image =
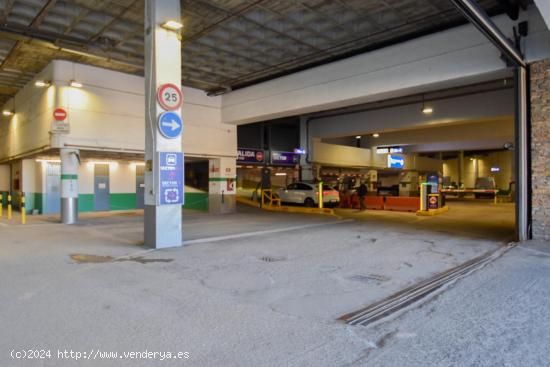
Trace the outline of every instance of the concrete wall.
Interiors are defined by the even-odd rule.
[[[40,79],[45,80],[51,80],[53,76],[53,66],[50,64],[23,88],[12,98],[5,103],[2,110],[8,110],[14,112],[14,115],[7,117],[0,114],[0,162],[24,156],[25,154],[33,152],[50,145],[50,138],[49,133],[51,125],[51,117],[53,112],[55,97],[55,87],[42,88],[38,88],[34,86],[35,81]]]
[[[59,103],[68,110],[71,133],[63,136],[56,142],[59,147],[66,144],[93,148],[111,148],[144,151],[144,113],[144,81],[142,77],[64,61],[53,61],[55,83],[60,93]],[[202,91],[196,89],[183,87],[184,103],[182,110],[182,116],[184,121],[183,144],[185,154],[189,156],[236,156],[236,126],[221,124],[221,97],[209,97]],[[72,88],[67,85],[73,78],[83,84],[83,88]],[[157,118],[153,118],[155,125]]]
[[[313,164],[341,167],[359,167],[382,168],[387,168],[387,154],[377,154],[375,150],[366,149],[334,144],[323,143],[318,139],[314,139],[313,143],[312,160]],[[405,169],[425,171],[441,171],[441,161],[425,157],[421,157],[411,154],[409,155],[404,155],[405,159]]]
[[[8,119],[4,117],[0,126],[0,162],[48,146],[56,147],[77,146],[84,149],[127,150],[140,152],[144,150],[145,113],[144,108],[144,81],[141,77],[65,61],[55,60],[15,96],[15,115]],[[208,97],[203,91],[183,87],[184,103],[182,114],[184,122],[183,143],[185,153],[189,156],[236,156],[236,126],[221,123],[221,97]],[[70,134],[57,134],[50,140],[52,115],[54,107],[62,107],[67,110],[70,127]],[[33,81],[38,79],[52,80],[52,86],[45,88],[36,88]],[[84,88],[73,88],[68,85],[73,79],[82,83]],[[13,101],[9,101],[2,108],[13,110]]]
[[[467,188],[471,188],[475,187],[476,169],[478,177],[493,177],[498,188],[505,190],[509,188],[510,182],[514,181],[514,155],[513,151],[490,152],[487,156],[476,157],[475,160],[466,157],[464,160],[464,173],[462,179],[463,184]],[[443,176],[450,176],[452,181],[459,183],[459,158],[448,159],[443,162]],[[500,167],[500,172],[491,172],[491,167]]]
[[[376,132],[381,133],[394,131],[400,129],[414,129],[422,127],[434,127],[443,126],[442,130],[449,125],[471,121],[478,121],[482,123],[490,121],[504,121],[512,119],[514,111],[513,89],[507,89],[496,91],[488,92],[434,101],[428,104],[434,109],[434,114],[426,115],[421,112],[423,104],[419,103],[393,107],[312,119],[310,123],[310,136],[315,137],[337,137],[361,135]],[[412,135],[402,135],[400,143],[407,144],[415,138],[420,139]],[[448,141],[451,134],[439,134]],[[415,133],[421,137],[423,131],[419,130]],[[495,136],[500,139],[500,134]]]
[[[550,239],[550,58],[532,65],[531,70],[531,121],[532,187],[532,228],[533,238],[538,239]]]
[[[41,194],[45,188],[36,185],[29,184],[44,176],[29,168],[36,165],[34,158],[25,163],[25,169],[21,169],[20,157],[31,157],[50,148],[74,147],[82,150],[109,151],[140,153],[144,152],[145,110],[144,81],[141,77],[56,59],[34,79],[51,80],[52,84],[49,88],[36,88],[33,80],[15,96],[15,116],[0,123],[0,160],[15,162],[12,169],[18,171],[26,192]],[[202,90],[183,87],[184,103],[182,109],[184,124],[182,143],[186,157],[206,157],[224,161],[223,166],[232,170],[234,177],[237,146],[236,126],[221,123],[221,97],[208,97]],[[110,187],[112,209],[132,209],[135,202],[135,168],[128,161],[120,160],[111,162]],[[93,210],[93,165],[85,162],[79,167],[79,205],[81,211]],[[53,110],[56,106],[67,109],[70,132],[50,134]],[[70,80],[75,80],[83,84],[82,88],[69,87]],[[202,201],[207,200],[207,193],[193,193]],[[4,105],[4,109],[13,109],[13,100]],[[231,166],[226,159],[233,161]]]
[[[228,123],[241,124],[287,116],[309,113],[414,94],[443,88],[470,84],[474,81],[492,80],[506,72],[506,66],[495,47],[471,25],[466,25],[321,66],[232,92],[223,96],[222,121]],[[518,21],[529,20],[529,37],[523,41],[528,61],[550,55],[550,33],[535,7],[531,7],[528,12],[522,13]],[[514,23],[505,15],[493,18],[507,36],[511,37]]]
[[[10,166],[8,165],[0,165],[0,192],[4,192],[9,190],[10,186]]]

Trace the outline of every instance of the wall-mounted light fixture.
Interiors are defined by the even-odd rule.
[[[82,83],[78,82],[74,80],[71,80],[69,84],[72,87],[77,88],[81,88],[83,87]]]
[[[361,137],[362,136],[358,135],[354,138],[359,139],[361,139]]]
[[[3,110],[2,113],[4,116],[11,116],[15,113],[13,111],[9,110]]]
[[[183,24],[174,20],[169,20],[161,24],[161,27],[168,30],[176,32],[178,32],[183,28]]]
[[[429,106],[428,107],[425,103],[425,98],[423,93],[422,98],[422,107],[421,112],[426,115],[432,114],[434,110],[433,107]]]
[[[36,81],[35,82],[35,86],[40,88],[47,87],[51,85],[51,82],[49,81],[42,80],[38,80]]]
[[[428,115],[433,113],[433,108],[431,107],[424,106],[422,110],[423,115],[424,114],[427,114]]]
[[[372,137],[377,138],[381,135],[378,133],[374,133],[373,132]]]

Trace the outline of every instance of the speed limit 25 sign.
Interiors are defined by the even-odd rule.
[[[179,87],[174,84],[169,83],[161,85],[158,89],[157,98],[160,105],[163,109],[170,111],[176,110],[180,108],[182,104],[183,100],[183,96],[181,91]]]

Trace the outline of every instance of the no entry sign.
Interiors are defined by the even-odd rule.
[[[176,110],[180,108],[182,104],[183,100],[183,96],[181,91],[179,87],[174,84],[169,83],[161,85],[158,89],[157,98],[159,103],[163,109],[170,111]]]
[[[65,109],[61,108],[56,108],[53,113],[53,116],[56,121],[64,121],[67,117],[67,113]]]

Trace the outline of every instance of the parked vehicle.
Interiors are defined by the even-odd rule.
[[[280,198],[282,203],[293,204],[301,204],[307,207],[312,207],[317,206],[319,202],[318,198],[319,198],[318,184],[305,182],[296,182],[288,185],[286,188],[279,189],[275,192]],[[327,185],[323,185],[323,206],[336,206],[339,202],[339,192]]]

